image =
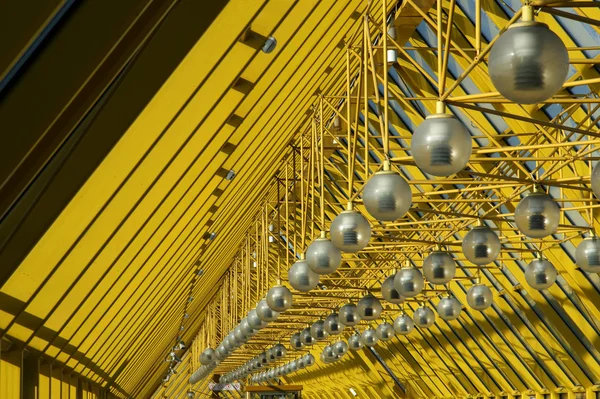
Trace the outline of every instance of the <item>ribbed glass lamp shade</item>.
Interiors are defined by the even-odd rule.
[[[435,320],[435,314],[431,308],[425,306],[421,306],[415,310],[414,315],[414,324],[421,328],[429,328],[434,324]]]
[[[258,355],[258,359],[263,366],[267,365],[268,363],[268,361],[267,356],[265,352],[263,352]]]
[[[339,313],[339,317],[338,319],[340,323],[346,326],[354,326],[360,322],[360,318],[358,312],[357,306],[353,304],[345,304],[340,308]]]
[[[481,284],[475,284],[468,290],[467,295],[467,303],[472,309],[482,311],[488,308],[492,305],[493,301],[493,295],[490,288],[485,285]]]
[[[361,335],[361,339],[362,343],[366,346],[372,347],[376,345],[379,339],[378,339],[376,331],[370,327],[364,331]]]
[[[208,365],[213,364],[216,359],[215,354],[216,356],[215,350],[211,348],[206,348],[202,353],[200,356],[200,363],[203,365]]]
[[[304,345],[302,342],[300,335],[300,333],[294,333],[290,338],[290,345],[293,350],[298,350],[302,349]]]
[[[556,232],[560,218],[560,209],[554,200],[548,195],[544,193],[532,193],[520,200],[516,208],[514,217],[518,228],[525,235],[532,238],[541,238],[546,237]]]
[[[377,326],[376,331],[376,332],[378,339],[385,342],[391,340],[394,336],[395,330],[394,332],[394,327],[390,324],[386,322],[383,323]]]
[[[236,344],[235,337],[229,335],[224,338],[222,343],[226,350],[229,352],[233,351]]]
[[[309,268],[315,273],[319,275],[323,275],[333,273],[341,264],[341,251],[333,243],[330,239],[324,238],[318,238],[309,245],[306,251],[305,257]]]
[[[545,259],[535,259],[525,267],[525,278],[529,286],[538,290],[543,290],[548,288],[555,283],[557,276],[557,272],[552,263]]]
[[[217,347],[217,348],[215,356],[216,356],[218,360],[224,360],[229,354],[229,352],[223,344],[222,344]]]
[[[334,312],[326,317],[324,321],[324,328],[327,334],[330,335],[336,335],[340,334],[343,330],[344,329],[344,325],[339,322],[339,316],[338,314]]]
[[[442,285],[447,283],[454,278],[456,270],[456,265],[453,258],[448,252],[436,251],[426,257],[423,263],[423,273],[426,280],[433,284]]]
[[[266,300],[269,307],[273,310],[277,312],[282,312],[288,310],[292,305],[292,294],[288,288],[284,286],[280,285],[276,285],[269,290],[267,294]]]
[[[412,195],[410,187],[404,178],[394,171],[389,170],[387,171],[378,171],[368,180],[363,189],[363,204],[371,216],[378,220],[385,221],[394,221],[404,216],[409,209],[412,203]]]
[[[381,315],[383,308],[380,302],[377,298],[370,294],[368,294],[359,300],[357,307],[359,317],[363,320],[369,321],[378,319]]]
[[[418,127],[413,134],[411,148],[414,160],[417,165],[422,171],[435,176],[450,176],[464,169],[470,158],[472,151],[471,135],[464,125],[454,116],[447,114],[435,114],[427,117]]]
[[[410,316],[406,314],[400,314],[394,321],[393,327],[396,333],[402,335],[406,335],[413,331],[414,327],[414,323]]]
[[[348,350],[348,344],[344,341],[337,341],[332,345],[333,351],[333,353],[337,355],[338,356],[342,356],[346,354]]]
[[[250,337],[254,335],[255,334],[255,330],[250,326],[248,321],[247,318],[244,318],[240,323],[240,328],[243,333],[248,337]]]
[[[399,304],[404,302],[405,298],[401,296],[399,292],[396,289],[394,284],[395,276],[389,276],[382,284],[381,289],[381,293],[384,300],[391,303],[395,304]]]
[[[323,320],[319,320],[315,322],[314,322],[310,328],[310,331],[313,338],[318,341],[326,339],[328,336],[327,332],[325,330],[324,326],[324,322]]]
[[[326,360],[329,361],[333,361],[335,357],[335,355],[333,351],[333,347],[330,345],[326,345],[323,350],[323,354]]]
[[[262,321],[267,322],[271,322],[276,320],[279,316],[278,312],[270,308],[266,300],[262,300],[257,304],[256,311],[257,315]]]
[[[317,286],[319,282],[319,275],[311,270],[306,260],[299,260],[290,267],[288,274],[288,279],[291,286],[298,291],[303,292],[309,292]]]
[[[301,357],[297,359],[297,360],[298,369],[304,369],[306,366],[304,357]]]
[[[267,359],[268,362],[271,363],[277,360],[276,356],[275,355],[275,350],[274,352],[273,348],[271,348],[266,351],[265,351]]]
[[[399,294],[404,297],[413,297],[421,293],[424,287],[424,279],[422,274],[419,270],[415,268],[410,267],[401,269],[396,273],[394,280],[394,285]]]
[[[313,355],[309,353],[309,354],[304,355],[305,363],[307,367],[314,365],[315,361],[315,359]]]
[[[582,241],[577,248],[576,253],[576,264],[583,270],[590,273],[600,273],[600,237],[590,237],[592,238],[587,238]]]
[[[275,356],[275,358],[279,359],[284,358],[287,352],[286,348],[281,344],[276,344],[272,349]]]
[[[306,346],[309,346],[314,344],[316,340],[312,337],[310,328],[305,328],[300,332],[300,336],[302,344]]]
[[[501,250],[501,242],[497,235],[488,226],[477,226],[470,230],[465,236],[462,243],[462,249],[465,256],[469,261],[477,265],[483,265],[488,264],[496,260]]]
[[[247,337],[246,336],[242,331],[239,325],[234,328],[233,333],[235,338],[238,343],[244,343],[247,341]]]
[[[512,25],[506,32],[501,35],[491,49],[488,64],[490,77],[496,89],[505,97],[514,102],[522,104],[535,104],[547,100],[560,90],[567,77],[569,66],[569,58],[567,50],[562,40],[543,23],[535,22],[525,22]]]
[[[263,321],[258,315],[256,311],[256,309],[253,309],[248,312],[247,319],[249,325],[252,329],[256,330],[260,330],[266,327],[267,326],[267,322]]]
[[[352,334],[348,339],[348,345],[349,349],[355,351],[359,350],[363,348],[363,344],[361,339],[361,335],[357,334]]]
[[[356,211],[349,211],[347,210],[340,213],[333,221],[330,227],[331,240],[336,248],[338,248],[340,251],[353,253],[361,250],[366,247],[370,239],[371,233],[371,229],[369,223],[366,218]]]
[[[444,297],[440,299],[440,300],[437,306],[437,311],[439,316],[444,320],[450,321],[457,319],[460,315],[462,307],[460,303],[456,298],[452,297]]]

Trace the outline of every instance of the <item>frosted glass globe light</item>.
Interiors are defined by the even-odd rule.
[[[352,334],[348,339],[348,343],[349,349],[355,351],[359,350],[363,348],[363,344],[361,339],[361,335],[357,334]]]
[[[348,344],[344,341],[337,341],[332,345],[334,354],[341,356],[345,355],[348,350]]]
[[[528,284],[533,288],[539,290],[547,289],[555,283],[557,276],[557,272],[552,263],[545,259],[535,259],[525,267],[525,277]]]
[[[262,321],[266,322],[270,322],[274,321],[279,317],[279,313],[276,311],[270,308],[266,300],[261,300],[258,304],[256,308],[256,312],[258,316]]]
[[[375,330],[369,327],[369,328],[364,331],[361,336],[361,340],[364,345],[367,346],[372,347],[376,345],[378,341],[378,339],[377,334]]]
[[[254,335],[255,334],[255,330],[251,327],[246,317],[240,322],[240,327],[243,333],[248,337],[250,337]]]
[[[359,317],[363,320],[369,321],[378,319],[381,315],[383,308],[380,302],[377,298],[370,294],[368,294],[359,300],[357,307]]]
[[[315,339],[312,337],[310,328],[306,328],[301,331],[300,335],[303,345],[308,346],[312,345],[315,343]]]
[[[239,325],[234,328],[233,333],[235,338],[238,343],[244,343],[247,341],[247,337],[246,336],[241,329]]]
[[[336,335],[340,334],[343,330],[344,329],[344,325],[339,322],[339,316],[338,314],[334,312],[326,317],[324,321],[324,328],[327,334],[330,335]]]
[[[410,333],[414,328],[414,323],[412,319],[406,314],[404,313],[395,318],[393,326],[396,333],[402,335],[406,335]]]
[[[451,115],[443,113],[438,113],[427,117],[417,128],[413,134],[411,148],[414,161],[421,170],[431,175],[438,176],[449,176],[455,174],[464,169],[468,162],[472,152],[472,142],[470,133],[458,119]]]
[[[376,327],[376,332],[378,339],[385,342],[391,340],[394,336],[395,333],[394,328],[391,324],[385,322]]]
[[[353,326],[357,325],[360,321],[360,317],[356,305],[352,304],[345,304],[340,308],[339,313],[339,317],[338,319],[340,323],[346,326]]]
[[[456,298],[452,297],[445,297],[441,298],[437,306],[437,311],[440,317],[444,320],[450,321],[457,319],[460,315],[462,307],[460,303]]]
[[[424,279],[422,273],[418,269],[411,267],[407,267],[399,270],[395,277],[394,281],[394,285],[399,294],[404,297],[413,297],[421,293],[424,287]]]
[[[485,285],[481,284],[475,284],[468,290],[467,295],[467,303],[472,309],[482,311],[488,308],[492,305],[493,301],[493,295],[490,288]]]
[[[323,320],[319,320],[315,322],[314,322],[310,328],[310,332],[312,337],[316,340],[318,341],[326,339],[328,336],[327,332],[325,330],[324,326],[324,322]]]
[[[366,218],[359,213],[353,210],[347,210],[340,213],[333,221],[330,227],[331,240],[336,248],[341,251],[354,253],[359,251],[366,247],[371,237],[371,229],[369,223]]]
[[[488,62],[488,66],[490,77],[496,89],[506,98],[516,103],[523,104],[535,104],[549,99],[560,90],[567,77],[569,69],[569,58],[567,50],[562,40],[543,23],[531,21],[514,24],[498,38],[491,50]]]
[[[421,306],[415,310],[414,315],[414,324],[421,328],[429,328],[434,324],[435,320],[435,314],[431,308],[425,306]]]
[[[341,251],[336,247],[332,241],[328,239],[322,233],[322,236],[313,241],[306,250],[306,262],[311,271],[312,271],[318,275],[323,275],[333,273],[341,264]]]
[[[200,356],[200,363],[203,365],[209,365],[213,363],[216,359],[215,354],[216,356],[215,350],[209,347],[204,350]]]
[[[334,360],[335,356],[334,352],[333,351],[333,347],[330,345],[326,345],[324,348],[322,353],[327,361],[331,361]]]
[[[385,221],[394,221],[404,216],[409,209],[412,203],[412,195],[410,187],[404,178],[394,171],[390,170],[377,171],[368,181],[363,188],[363,204],[371,216],[378,220]]]
[[[546,237],[556,232],[560,218],[560,210],[557,204],[549,195],[539,192],[533,192],[522,199],[517,206],[515,212],[515,222],[519,230],[528,237],[535,238],[541,238]]]
[[[300,333],[294,333],[290,338],[290,345],[293,350],[298,350],[302,349],[304,345],[302,342],[300,335]]]
[[[577,248],[576,253],[576,264],[583,270],[590,273],[600,273],[600,237],[590,237],[592,238],[587,238],[582,241]]]
[[[309,354],[304,355],[305,363],[307,367],[314,365],[315,361],[315,359],[313,355],[309,353]]]
[[[423,263],[423,273],[425,276],[426,280],[433,284],[442,285],[446,284],[454,278],[456,270],[456,264],[450,253],[439,251],[435,251],[426,257]]]
[[[256,309],[253,309],[248,312],[247,319],[249,326],[255,330],[260,330],[266,327],[267,326],[267,322],[263,321],[258,315],[256,311]]]
[[[394,283],[395,275],[387,277],[382,284],[381,289],[381,293],[384,300],[391,303],[395,304],[399,304],[404,302],[405,298],[401,296],[399,292],[396,289]]]
[[[284,286],[279,282],[278,284],[270,289],[267,294],[266,300],[269,307],[273,310],[277,312],[282,312],[288,310],[292,305],[292,294],[288,288]]]
[[[477,226],[470,230],[465,236],[462,243],[462,249],[465,256],[469,261],[477,265],[484,265],[495,261],[500,253],[501,247],[501,242],[497,235],[487,226]]]
[[[288,272],[288,279],[291,286],[298,291],[303,292],[309,292],[317,286],[319,282],[319,275],[311,270],[306,260],[299,260],[293,264],[290,268]]]

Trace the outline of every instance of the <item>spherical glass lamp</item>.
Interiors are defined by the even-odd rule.
[[[330,227],[331,240],[334,246],[341,251],[354,253],[359,251],[366,247],[370,239],[371,233],[371,229],[369,223],[366,218],[359,213],[353,210],[346,210],[339,214],[333,221]]]
[[[340,323],[346,326],[353,326],[357,325],[360,321],[360,315],[359,317],[357,306],[349,303],[342,306],[339,311],[339,315],[338,319]]]
[[[535,104],[547,100],[560,90],[567,77],[569,68],[569,58],[567,50],[562,40],[543,23],[529,21],[514,24],[498,38],[491,50],[488,62],[488,68],[491,79],[496,89],[506,98],[516,103],[523,104]]]
[[[423,272],[426,280],[433,284],[442,285],[446,284],[454,278],[456,270],[456,264],[450,253],[439,251],[435,251],[426,257],[423,263]]]
[[[348,344],[344,341],[340,340],[340,341],[335,342],[332,346],[334,354],[338,356],[342,356],[346,354],[348,350]]]
[[[304,355],[305,363],[307,367],[314,365],[315,361],[315,359],[313,355],[309,353],[309,354]]]
[[[412,203],[412,195],[410,187],[404,178],[394,171],[390,170],[377,171],[368,181],[363,188],[363,202],[365,207],[371,216],[380,221],[394,221],[404,216],[409,209]]]
[[[535,259],[525,267],[525,278],[528,284],[533,288],[537,290],[542,290],[547,289],[555,283],[557,276],[557,272],[552,263],[545,259]]]
[[[452,297],[444,297],[440,299],[440,300],[437,306],[437,311],[440,317],[444,320],[449,321],[454,320],[458,318],[461,312],[462,307],[460,303],[456,298]]]
[[[255,335],[255,331],[250,325],[246,317],[240,322],[240,328],[246,337],[250,337]]]
[[[247,341],[247,337],[246,336],[241,329],[241,328],[239,325],[234,328],[233,333],[235,338],[238,343],[244,343]]]
[[[376,330],[376,334],[379,340],[383,341],[387,341],[391,340],[394,336],[395,330],[394,332],[394,327],[390,324],[386,322],[383,323],[377,326]]]
[[[364,331],[363,332],[361,336],[361,340],[364,345],[371,347],[375,346],[377,344],[378,340],[377,334],[375,330],[369,327],[369,328]]]
[[[520,231],[527,236],[533,238],[541,238],[546,237],[556,232],[560,218],[560,209],[554,200],[547,194],[540,192],[534,192],[521,199],[516,208],[514,218],[517,226]]]
[[[361,335],[355,333],[348,338],[348,345],[349,349],[355,351],[359,350],[363,348],[363,344],[361,339]]]
[[[414,313],[414,321],[415,325],[421,328],[429,328],[434,324],[435,320],[435,314],[431,308],[425,306],[421,306],[416,309]]]
[[[449,176],[455,174],[464,169],[468,162],[472,152],[472,142],[470,133],[458,119],[451,115],[443,113],[437,113],[426,118],[413,133],[411,147],[413,157],[416,164],[422,171],[435,176]]]
[[[475,284],[468,290],[467,295],[467,303],[472,309],[482,311],[488,308],[492,305],[493,301],[493,295],[490,288],[485,285],[481,284]]]
[[[412,319],[405,313],[400,314],[394,321],[393,327],[396,333],[402,335],[406,335],[413,331],[414,327],[414,323]]]
[[[306,346],[310,346],[314,344],[316,340],[312,337],[310,328],[306,328],[301,331],[300,336],[302,344]]]
[[[324,231],[320,237],[313,241],[306,250],[306,263],[312,272],[318,275],[323,275],[333,273],[341,264],[341,251],[333,243],[330,239],[326,238]]]
[[[288,310],[292,305],[292,294],[288,288],[282,285],[280,279],[277,285],[273,287],[268,291],[266,299],[268,306],[273,310],[277,312],[282,312]]]
[[[600,238],[595,236],[587,238],[582,241],[577,248],[576,253],[576,264],[583,270],[590,273],[600,273]]]
[[[323,350],[323,354],[326,360],[329,361],[333,361],[335,357],[335,355],[333,351],[333,347],[330,345],[326,345]]]
[[[258,315],[256,311],[256,309],[253,309],[248,312],[247,319],[249,325],[252,329],[256,330],[260,330],[266,327],[267,326],[267,322],[263,321]]]
[[[469,261],[477,265],[484,265],[495,261],[499,254],[501,249],[501,242],[497,235],[487,226],[476,226],[467,233],[464,238],[462,244],[462,249],[465,256]]]
[[[200,356],[200,363],[203,365],[209,365],[213,363],[216,359],[215,354],[216,356],[215,350],[209,347],[204,350]]]
[[[294,333],[290,338],[290,345],[293,350],[298,350],[302,349],[304,345],[302,342],[300,335],[300,333]]]
[[[291,286],[298,291],[303,292],[309,292],[317,286],[319,282],[319,275],[312,271],[308,264],[306,260],[299,260],[293,264],[288,271],[288,279]]]
[[[378,319],[381,315],[383,308],[379,300],[371,294],[367,294],[367,295],[360,299],[357,305],[358,314],[361,319],[369,321]]]
[[[382,284],[381,288],[381,292],[383,299],[390,303],[397,304],[404,302],[405,298],[401,296],[399,292],[396,289],[394,284],[395,274],[386,278]]]
[[[591,176],[591,186],[592,190],[597,198],[600,199],[600,162],[598,162],[593,168]]]
[[[344,325],[339,322],[339,316],[338,314],[334,312],[326,317],[324,321],[324,328],[327,334],[330,335],[336,335],[340,334],[343,330],[344,329]]]
[[[268,304],[266,300],[261,300],[258,304],[256,308],[256,312],[258,316],[262,321],[266,322],[270,322],[274,321],[279,317],[279,313],[271,308]]]
[[[301,357],[297,359],[297,360],[298,369],[304,369],[306,366],[304,357]]]
[[[272,350],[274,354],[276,359],[281,359],[286,356],[287,351],[285,347],[281,344],[277,344],[273,346]]]
[[[404,297],[413,297],[421,293],[424,287],[424,279],[422,273],[418,269],[411,267],[407,267],[399,270],[396,274],[394,280],[394,285],[399,294]]]
[[[319,320],[315,322],[314,322],[310,328],[310,331],[313,338],[318,341],[323,340],[325,340],[328,336],[327,332],[325,330],[324,326],[324,322],[323,320]]]

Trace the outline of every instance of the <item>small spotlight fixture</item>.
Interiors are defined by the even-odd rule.
[[[268,54],[272,52],[275,48],[277,44],[277,40],[273,37],[271,36],[267,38],[261,50],[265,53]]]
[[[193,302],[194,298],[190,296],[188,299],[188,302],[191,302],[189,303]]]
[[[351,396],[355,397],[357,396],[357,392],[353,389],[355,388],[350,387],[349,390],[349,392],[353,395]]]
[[[236,172],[232,169],[228,171],[225,177],[226,180],[231,181],[233,180],[236,175]]]
[[[202,276],[204,272],[204,270],[202,269],[200,269],[196,271],[197,276]]]

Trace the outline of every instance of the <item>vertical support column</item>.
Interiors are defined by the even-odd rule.
[[[62,382],[62,375],[61,377],[62,372],[61,368],[60,368],[52,364],[50,366],[51,371],[50,392],[52,399],[61,398]]]
[[[16,349],[10,350],[9,347],[7,351],[0,351],[0,398],[20,398],[21,392],[22,355],[21,357],[21,351]]]
[[[50,387],[51,381],[51,368],[49,363],[45,363],[43,360],[39,360],[39,366],[38,387],[39,391],[38,398],[41,399],[50,399],[51,395]]]
[[[24,350],[23,353],[23,361],[22,384],[22,390],[21,399],[37,399],[37,393],[39,389],[39,384],[40,366],[38,357]]]

